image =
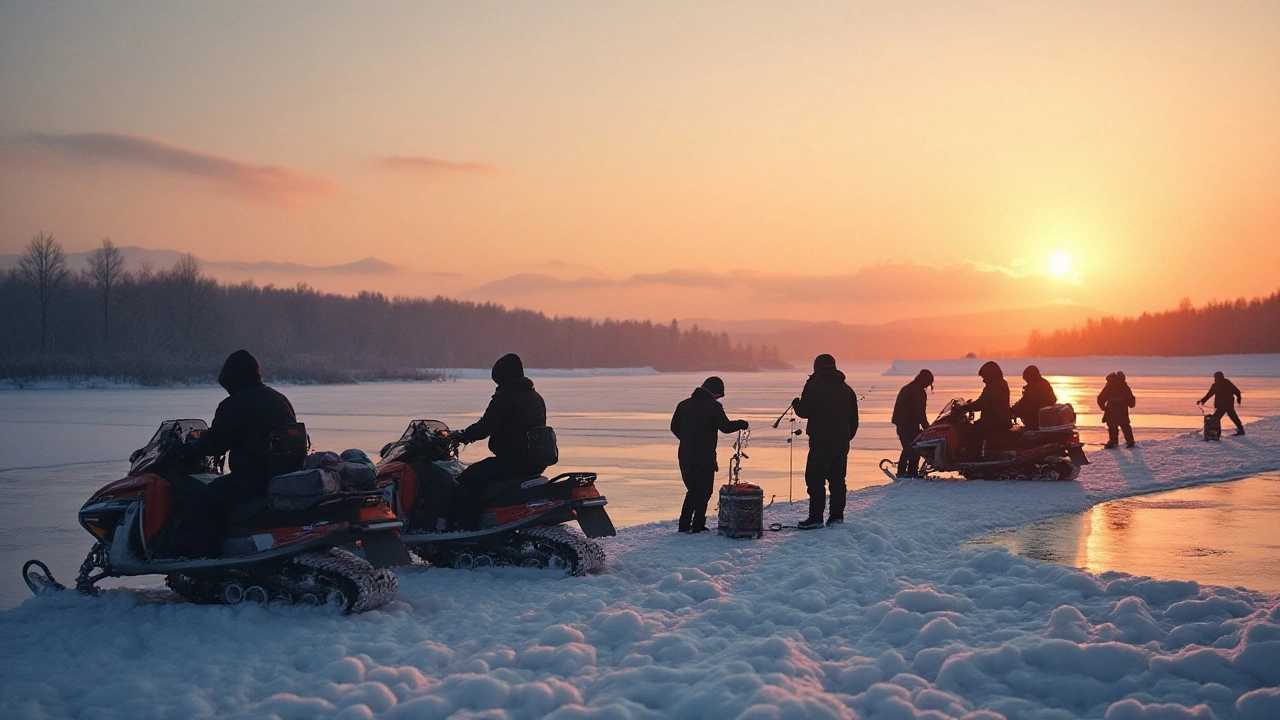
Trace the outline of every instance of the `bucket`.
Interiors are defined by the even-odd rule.
[[[724,484],[719,491],[718,533],[731,538],[760,538],[763,534],[763,490],[758,486],[748,483]]]

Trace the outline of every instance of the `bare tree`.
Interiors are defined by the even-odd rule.
[[[119,282],[124,271],[124,256],[108,237],[102,240],[102,245],[90,253],[88,260],[89,266],[88,274],[101,295],[103,315],[103,345],[109,344],[110,334],[110,311],[111,291]]]
[[[207,325],[206,313],[211,301],[212,288],[216,283],[203,275],[200,260],[190,253],[185,253],[175,264],[167,274],[169,279],[177,289],[178,295],[184,314],[184,325],[182,332],[188,342],[188,349],[192,349],[191,341],[198,326]]]
[[[19,268],[23,277],[35,287],[38,296],[41,331],[41,352],[46,351],[50,308],[53,301],[69,273],[65,254],[61,245],[53,236],[40,231],[28,243],[19,261]]]

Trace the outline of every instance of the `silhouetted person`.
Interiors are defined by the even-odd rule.
[[[932,386],[934,379],[932,373],[923,368],[913,380],[901,388],[896,399],[891,420],[896,429],[902,448],[897,467],[897,477],[919,477],[920,458],[918,454],[909,450],[916,437],[929,425],[927,414],[927,396],[925,388]]]
[[[1224,414],[1230,418],[1237,428],[1236,436],[1244,436],[1245,432],[1243,425],[1234,408],[1234,403],[1242,403],[1241,392],[1230,380],[1226,379],[1223,372],[1219,371],[1214,373],[1214,380],[1207,394],[1196,404],[1203,405],[1213,396],[1215,411],[1212,416],[1219,421]]]
[[[1047,379],[1043,378],[1037,366],[1029,365],[1024,370],[1022,376],[1025,382],[1022,397],[1011,408],[1010,412],[1012,417],[1021,418],[1025,428],[1029,430],[1036,430],[1040,428],[1039,410],[1057,402],[1056,394]]]
[[[842,523],[846,500],[847,459],[851,440],[856,434],[859,422],[856,393],[845,383],[845,375],[837,369],[834,358],[828,354],[820,354],[814,361],[814,371],[807,381],[800,396],[792,401],[796,414],[808,420],[806,431],[809,436],[809,450],[805,471],[805,479],[810,500],[809,517],[797,524],[800,529],[822,528],[827,483],[830,487],[831,503],[828,525]]]
[[[746,420],[729,420],[719,400],[725,393],[723,381],[718,377],[713,376],[706,379],[689,397],[678,404],[673,414],[670,425],[671,432],[679,439],[678,460],[682,478],[687,490],[678,523],[679,532],[699,533],[707,530],[705,516],[708,503],[713,492],[715,474],[718,470],[717,451],[718,433],[729,433],[749,428]]]
[[[230,395],[217,406],[212,423],[188,448],[192,453],[203,456],[228,455],[229,473],[214,480],[204,488],[184,487],[175,492],[187,497],[175,499],[175,506],[195,501],[204,505],[203,511],[187,515],[195,522],[187,524],[200,539],[202,554],[217,555],[222,513],[232,505],[266,495],[268,483],[272,475],[270,464],[270,434],[296,421],[295,410],[285,395],[263,384],[261,367],[257,359],[246,350],[236,350],[226,359],[217,380]]]
[[[1122,431],[1128,448],[1134,447],[1135,443],[1129,416],[1129,409],[1135,406],[1136,400],[1127,382],[1123,372],[1115,372],[1106,376],[1106,385],[1097,397],[1097,403],[1103,411],[1102,419],[1108,429],[1108,441],[1103,447],[1110,449],[1117,447],[1120,431]]]
[[[547,466],[528,459],[528,434],[531,429],[546,426],[546,405],[531,380],[525,376],[521,358],[512,352],[498,359],[493,366],[491,376],[497,387],[481,419],[458,433],[460,441],[471,443],[488,437],[488,448],[494,455],[469,465],[457,478],[460,504],[460,521],[467,529],[477,529],[486,486],[495,481],[518,475],[540,475]]]
[[[981,456],[981,443],[985,440],[989,440],[1009,431],[1011,424],[1011,414],[1009,401],[1010,391],[999,365],[993,361],[988,361],[982,365],[978,373],[984,382],[984,388],[977,400],[958,406],[959,410],[965,412],[977,411],[982,414],[973,424],[975,455]]]

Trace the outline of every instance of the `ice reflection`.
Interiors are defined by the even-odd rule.
[[[1207,584],[1238,586],[1270,592],[1280,592],[1280,531],[1275,522],[1280,509],[1280,474],[1269,474],[1237,481],[1206,485],[1103,503],[1079,515],[1054,518],[1012,530],[994,533],[965,544],[970,549],[1000,545],[1015,553],[1041,560],[1083,568],[1092,572],[1116,571],[1165,579],[1195,580]]]

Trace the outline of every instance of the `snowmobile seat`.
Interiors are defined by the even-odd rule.
[[[484,489],[484,500],[488,502],[509,494],[517,493],[521,490],[546,484],[549,480],[540,474],[530,473],[515,475],[487,484]]]
[[[234,504],[225,510],[223,514],[223,525],[239,526],[268,507],[268,498],[264,495]]]

